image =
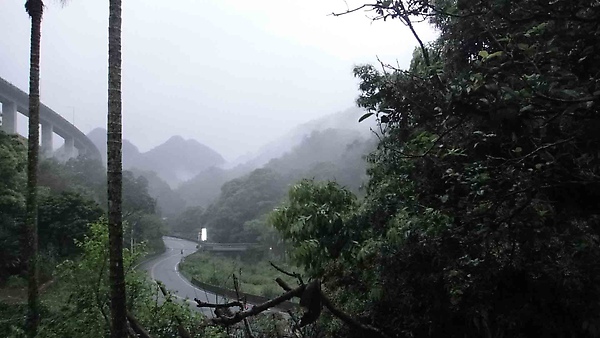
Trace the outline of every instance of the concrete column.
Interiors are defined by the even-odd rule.
[[[41,154],[45,157],[51,157],[53,153],[53,125],[48,122],[42,121],[41,124],[42,128],[41,143]]]
[[[17,110],[15,102],[2,102],[2,130],[8,134],[17,134]]]
[[[82,147],[83,148],[76,148],[77,150],[77,156],[85,156],[86,152],[86,149]]]
[[[74,149],[75,151],[74,144],[74,138],[71,136],[69,136],[65,138],[64,146],[65,156],[66,159],[69,159],[75,156]]]

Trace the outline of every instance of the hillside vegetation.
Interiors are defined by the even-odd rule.
[[[301,143],[283,156],[271,160],[262,168],[254,170],[243,176],[224,183],[213,203],[189,207],[174,220],[170,222],[172,231],[194,239],[200,228],[204,227],[208,229],[210,241],[223,242],[255,242],[268,237],[271,245],[277,244],[276,236],[266,223],[267,215],[280,203],[284,200],[288,189],[297,181],[303,178],[310,178],[318,181],[333,180],[338,182],[356,193],[360,193],[360,187],[366,180],[366,162],[364,158],[374,146],[374,141],[367,139],[363,139],[358,132],[347,130],[328,129],[321,131],[315,131],[305,137]],[[200,189],[200,186],[189,185],[184,190]],[[216,175],[214,183],[221,176]],[[201,183],[199,180],[192,183]],[[214,170],[220,173],[224,171]]]

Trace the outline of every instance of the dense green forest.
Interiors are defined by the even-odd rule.
[[[75,242],[82,241],[89,233],[89,223],[98,221],[106,213],[106,172],[101,163],[82,157],[63,163],[50,159],[42,161],[39,170],[39,201],[38,217],[41,255],[49,263],[44,266],[45,278],[49,279],[55,264],[67,258],[73,258],[82,252]],[[0,283],[11,276],[17,276],[25,271],[21,259],[22,223],[24,218],[25,196],[25,185],[26,141],[18,136],[8,135],[0,131],[0,165],[2,176],[2,182],[0,186],[0,251]],[[126,241],[130,243],[132,233],[134,242],[146,242],[149,252],[161,252],[164,247],[161,237],[166,229],[161,218],[155,214],[155,201],[149,196],[147,182],[142,178],[135,178],[132,173],[125,172],[123,182],[123,211],[130,230],[126,235]]]
[[[291,188],[289,202],[273,215],[274,225],[293,247],[291,254],[313,277],[322,279],[324,288],[351,313],[390,336],[478,337],[593,336],[600,334],[598,282],[600,275],[594,263],[599,259],[600,189],[598,137],[600,5],[592,1],[456,1],[379,1],[369,6],[381,19],[399,19],[410,26],[409,16],[418,15],[430,21],[440,32],[439,39],[416,50],[408,71],[385,65],[382,69],[369,65],[356,67],[355,74],[361,80],[358,104],[371,112],[362,118],[377,118],[383,129],[377,150],[370,155],[369,181],[364,199],[358,200],[348,190],[335,186],[305,182]],[[340,335],[362,337],[366,333],[343,328]]]
[[[200,226],[208,228],[211,242],[261,242],[299,268],[302,274],[278,270],[298,283],[276,281],[282,290],[273,303],[299,298],[303,313],[290,313],[288,318],[264,312],[270,307],[258,305],[245,310],[242,300],[217,308],[215,318],[205,318],[170,299],[161,303],[154,296],[159,290],[131,268],[137,256],[125,248],[127,308],[152,337],[286,337],[600,337],[600,214],[600,2],[587,0],[521,1],[488,0],[378,0],[333,16],[368,10],[373,20],[400,20],[419,42],[408,69],[389,64],[355,66],[354,73],[359,81],[358,105],[367,111],[358,121],[376,120],[376,138],[368,141],[341,129],[315,131],[290,152],[234,179],[215,168],[214,198],[180,208],[168,231],[194,237]],[[42,272],[57,279],[57,286],[43,304],[40,337],[84,337],[109,334],[108,290],[112,287],[107,271],[109,238],[106,219],[106,170],[101,164],[79,157],[65,163],[42,161],[39,172],[39,226]],[[26,154],[24,139],[0,133],[0,275],[5,286],[25,271],[19,243],[25,218]],[[153,198],[148,194],[150,187],[174,193],[137,173],[123,172],[123,217],[126,222],[124,243],[147,241],[151,251],[160,251],[164,229]],[[0,306],[8,322],[0,320],[0,327],[11,336],[22,336],[22,304]],[[430,23],[440,34],[434,42],[423,43],[413,26],[421,20]]]

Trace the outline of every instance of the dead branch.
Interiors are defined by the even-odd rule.
[[[362,331],[369,336],[374,336],[384,338],[390,338],[389,336],[382,332],[378,329],[370,325],[361,323],[351,317],[347,314],[336,308],[321,290],[321,296],[323,305],[336,317],[341,320],[348,325],[354,328]]]
[[[360,10],[368,8],[373,8],[379,6],[376,4],[362,4],[364,5],[350,9],[349,7],[346,11],[342,12],[332,12],[330,15],[337,17],[359,11]]]
[[[179,322],[178,327],[178,334],[179,334],[181,338],[192,338],[192,337],[185,327],[182,324],[178,317],[176,317],[177,321]]]
[[[572,141],[575,137],[570,137],[570,138],[541,146],[537,148],[529,153],[523,156],[516,161],[516,163],[518,163],[522,162],[526,159],[539,152],[546,149]]]
[[[229,326],[237,323],[248,317],[257,315],[266,310],[291,299],[294,297],[300,297],[306,286],[305,285],[301,285],[297,288],[289,291],[278,297],[268,301],[259,305],[253,306],[251,309],[237,312],[232,316],[224,316],[217,318],[212,319],[213,323],[220,324],[220,325]]]
[[[234,282],[234,286],[236,293],[237,301],[241,303],[239,288],[239,281],[235,274],[231,274]],[[254,338],[254,336],[251,329],[248,321],[247,318],[244,318],[243,321],[247,336],[251,338]],[[244,300],[242,309],[246,309],[246,303]]]
[[[138,335],[133,329],[130,323],[128,321],[127,329],[128,337],[134,338],[138,338],[139,337]]]
[[[301,275],[295,272],[290,273],[277,266],[272,262],[270,260],[270,265],[276,269],[278,271],[288,276],[295,278],[299,281],[300,284],[304,284],[303,279],[302,281]]]
[[[220,304],[210,303],[202,301],[194,297],[194,301],[197,303],[197,307],[204,308],[202,307],[209,308],[223,308],[238,307],[243,308],[243,306],[242,302],[236,301]]]
[[[291,291],[292,289],[286,282],[281,279],[282,278],[277,277],[275,280],[278,285],[287,292],[287,291]]]
[[[238,323],[249,317],[257,315],[270,308],[296,297],[301,298],[307,286],[306,284],[302,284],[293,290],[285,281],[277,277],[276,281],[280,287],[286,291],[283,295],[251,308],[250,310],[239,311],[231,315],[223,313],[217,318],[212,319],[212,323],[228,326]],[[322,304],[336,317],[351,327],[362,331],[371,336],[386,338],[390,337],[377,328],[370,325],[361,323],[342,311],[335,307],[322,290],[319,290]],[[195,299],[199,307],[213,307],[218,309],[229,310],[231,307],[243,305],[240,301],[223,304],[209,304]],[[290,275],[290,274],[272,264],[275,268],[284,273]]]
[[[432,65],[428,50],[423,41],[414,28],[412,17],[418,16],[422,18],[422,20],[416,20],[413,22],[421,22],[432,15],[426,13],[421,10],[412,10],[406,7],[403,1],[398,1],[385,5],[381,3],[370,4],[366,4],[350,9],[349,7],[346,11],[336,13],[334,12],[330,14],[336,17],[345,15],[356,12],[360,10],[375,11],[380,14],[372,19],[373,21],[378,20],[386,20],[387,18],[398,19],[406,26],[408,27],[411,33],[417,42],[421,51],[422,56],[426,66],[430,69]],[[438,74],[434,72],[433,76],[437,85],[442,86],[442,82]],[[433,6],[425,6],[429,8]]]
[[[129,322],[131,328],[135,333],[137,337],[146,338],[152,338],[152,337],[142,326],[139,322],[133,315],[133,314],[128,311],[127,311],[126,315]]]

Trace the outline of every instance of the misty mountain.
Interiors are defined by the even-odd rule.
[[[301,143],[279,158],[273,159],[264,166],[240,177],[225,182],[211,204],[199,206],[192,205],[183,213],[170,222],[173,232],[194,234],[201,227],[207,227],[213,241],[234,242],[258,242],[260,234],[256,230],[262,227],[269,212],[284,199],[290,186],[304,178],[320,181],[332,180],[356,193],[361,194],[361,185],[367,181],[365,155],[371,152],[376,146],[375,137],[365,138],[356,130],[335,129],[315,130],[303,139]],[[207,183],[215,183],[226,178],[228,170],[218,169],[211,175],[202,176],[203,180],[195,179],[195,183],[206,188],[200,189],[188,182],[183,186],[198,194],[203,194],[209,191]],[[216,183],[210,186],[211,195],[216,194]],[[215,177],[215,181],[210,181],[210,177]]]
[[[123,169],[131,169],[135,168],[145,172],[152,171],[156,173],[158,177],[167,183],[170,187],[174,187],[200,173],[204,170],[211,167],[224,165],[225,161],[221,155],[212,149],[192,139],[186,140],[179,136],[173,136],[164,143],[152,149],[147,152],[141,153],[136,146],[127,140],[123,138]],[[98,148],[102,154],[104,162],[106,163],[106,130],[101,128],[96,128],[87,135]]]
[[[176,187],[180,183],[190,179],[204,170],[211,167],[224,165],[225,161],[221,155],[212,149],[192,139],[185,140],[180,136],[173,136],[164,143],[143,154],[135,166],[141,169],[150,170],[155,172],[172,187]]]
[[[228,169],[218,168],[209,168],[181,185],[175,190],[185,202],[186,207],[198,206],[207,207],[218,198],[221,192],[221,186],[228,181],[247,175],[254,170],[263,167],[272,169],[291,180],[298,179],[302,177],[313,177],[317,179],[335,179],[340,178],[343,183],[351,186],[356,190],[362,181],[353,182],[348,176],[349,169],[343,174],[338,170],[339,166],[355,166],[359,162],[361,167],[354,169],[360,173],[364,174],[364,162],[361,157],[372,150],[366,140],[372,139],[372,133],[369,129],[373,123],[369,120],[358,124],[358,120],[365,112],[358,108],[352,108],[347,110],[329,115],[300,125],[284,136],[263,146],[256,154],[237,159],[234,163],[227,165]],[[354,151],[346,151],[354,143]],[[355,178],[361,175],[351,175]],[[325,174],[328,169],[330,174]]]
[[[101,154],[103,162],[106,166],[107,160],[107,130],[103,128],[96,128],[90,132],[86,135],[96,146],[99,150]],[[123,166],[124,169],[128,169],[134,166],[137,162],[141,154],[138,148],[132,143],[126,139],[123,139],[122,142]]]
[[[209,168],[203,171],[191,179],[180,185],[175,191],[185,203],[185,207],[198,206],[206,207],[219,197],[223,184],[229,181],[247,174],[251,170],[245,170],[243,167],[239,166],[232,169],[224,169],[216,167]]]
[[[156,204],[158,208],[157,213],[163,217],[170,218],[182,212],[186,205],[180,194],[176,192],[163,180],[153,171],[146,171],[135,168],[130,169],[136,178],[143,176],[148,183],[148,194],[156,199]]]
[[[320,181],[328,180],[335,181],[357,193],[367,177],[366,173],[367,163],[363,157],[375,149],[374,137],[365,138],[358,132],[354,130],[336,129],[327,129],[320,131],[314,131],[303,139],[301,143],[290,151],[279,158],[273,159],[264,166],[277,172],[287,179],[290,184],[304,178]]]
[[[368,119],[359,123],[358,120],[365,112],[362,108],[353,107],[343,111],[327,115],[321,118],[309,121],[294,128],[288,133],[266,144],[254,153],[248,154],[237,159],[227,166],[229,167],[242,166],[250,170],[261,167],[267,163],[272,159],[280,157],[302,142],[305,138],[315,131],[323,131],[329,129],[349,130],[358,132],[361,137],[368,138],[373,134],[369,129],[375,126],[375,119]]]
[[[362,140],[362,137],[358,131],[341,129],[333,129],[313,130],[309,135],[304,136],[299,145],[293,147],[290,151],[277,158],[270,160],[265,166],[273,169],[283,174],[294,176],[307,171],[316,164],[322,162],[337,162],[339,158],[345,150],[348,145],[358,140]]]

